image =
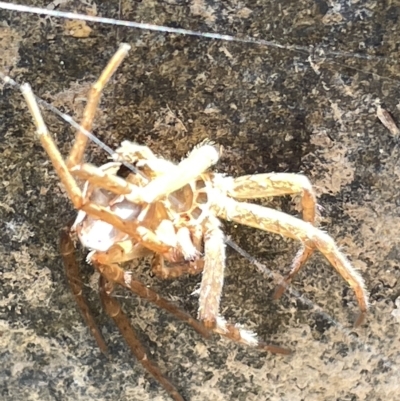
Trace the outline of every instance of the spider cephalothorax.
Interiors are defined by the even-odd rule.
[[[363,280],[340,251],[331,237],[315,227],[316,201],[310,181],[302,175],[283,173],[272,173],[251,175],[234,178],[210,172],[210,168],[218,161],[221,152],[214,144],[205,142],[196,147],[178,164],[157,157],[148,147],[126,142],[113,154],[113,161],[98,168],[82,162],[88,135],[103,87],[129,50],[129,45],[122,45],[92,88],[82,123],[69,157],[65,162],[49,134],[29,85],[23,85],[22,90],[35,121],[37,133],[74,205],[79,212],[71,231],[77,233],[82,244],[91,250],[87,258],[100,273],[100,294],[106,311],[113,319],[133,352],[145,368],[159,381],[175,400],[183,400],[178,391],[148,358],[117,301],[111,295],[113,285],[118,284],[167,310],[188,323],[204,336],[213,331],[236,341],[278,353],[288,353],[285,349],[263,343],[253,334],[227,322],[218,314],[225,267],[225,245],[219,219],[229,220],[298,240],[303,245],[293,261],[292,269],[276,292],[278,297],[315,250],[319,250],[355,291],[361,312],[356,324],[360,324],[367,310],[368,302]],[[196,274],[202,272],[200,289],[198,321],[176,307],[133,278],[131,273],[120,267],[120,263],[153,254],[152,271],[164,278],[173,278],[185,273]],[[68,278],[77,302],[101,349],[106,351],[106,345],[90,313],[83,297],[79,273],[75,259],[70,226],[63,231],[61,245]],[[303,213],[303,220],[276,210],[243,201],[243,200],[293,194],[300,194]],[[135,167],[124,179],[117,175],[122,164]],[[86,181],[82,190],[78,185],[76,179]]]

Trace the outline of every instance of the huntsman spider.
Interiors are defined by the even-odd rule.
[[[100,294],[105,311],[113,319],[133,353],[148,372],[161,384],[175,401],[184,401],[178,390],[149,358],[116,299],[112,297],[113,286],[119,285],[166,310],[187,323],[205,337],[214,332],[239,342],[276,353],[290,353],[286,349],[264,343],[251,333],[236,325],[227,323],[219,314],[225,264],[225,246],[219,218],[281,235],[300,241],[302,245],[292,264],[291,270],[274,294],[278,297],[315,250],[319,250],[354,290],[361,311],[355,325],[360,325],[367,311],[368,301],[363,279],[340,251],[331,237],[315,227],[316,200],[310,181],[302,175],[285,173],[273,173],[250,175],[234,178],[208,171],[219,159],[220,149],[211,142],[205,142],[196,147],[178,164],[159,158],[147,147],[125,141],[113,155],[113,161],[99,167],[82,162],[88,137],[103,88],[129,51],[130,45],[122,44],[91,89],[81,125],[68,158],[64,160],[48,132],[37,103],[29,85],[25,84],[21,88],[36,126],[37,134],[74,206],[79,211],[75,222],[61,233],[61,247],[68,279],[77,303],[101,350],[106,353],[107,346],[84,300],[71,234],[76,234],[84,247],[91,249],[87,259],[100,273]],[[173,278],[186,273],[193,274],[202,273],[199,294],[198,321],[133,278],[132,274],[122,268],[119,264],[153,254],[152,268],[155,274],[163,278]],[[303,220],[276,210],[243,201],[243,200],[300,193],[303,213]],[[117,174],[122,164],[136,167],[124,179]],[[81,189],[77,180],[86,182]]]

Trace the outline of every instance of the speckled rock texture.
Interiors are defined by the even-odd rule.
[[[382,124],[376,113],[379,104],[400,124],[399,82],[400,2],[314,0],[214,1],[209,0],[125,1],[27,1],[23,4],[202,31],[251,37],[310,48],[310,53],[255,45],[160,33],[94,23],[78,23],[55,18],[0,10],[0,69],[19,82],[29,82],[37,95],[80,121],[88,89],[122,41],[132,44],[131,52],[106,89],[96,119],[94,133],[112,148],[126,139],[150,146],[155,153],[177,161],[206,137],[224,146],[224,154],[216,170],[233,176],[263,172],[303,172],[314,184],[321,208],[320,227],[331,234],[365,279],[372,305],[366,322],[359,330],[351,328],[358,309],[353,292],[321,256],[316,254],[294,281],[294,287],[334,320],[289,293],[276,303],[271,299],[275,284],[246,259],[229,248],[222,306],[223,315],[256,331],[264,339],[293,349],[292,356],[275,356],[215,337],[206,342],[182,322],[124,291],[116,292],[150,354],[178,387],[186,400],[357,401],[400,400],[400,279],[399,138]],[[79,253],[88,298],[110,348],[109,360],[99,352],[77,309],[66,282],[58,248],[58,232],[75,213],[47,157],[36,138],[33,125],[20,92],[1,83],[0,106],[0,227],[0,399],[7,401],[32,400],[149,400],[166,401],[171,399],[131,355],[119,333],[101,309],[92,268],[84,263],[85,251]],[[274,272],[285,274],[298,247],[298,243],[242,226],[224,223],[224,228],[235,243]],[[135,272],[141,280],[195,316],[198,300],[192,293],[198,287],[199,276],[164,282],[151,276],[147,259]],[[63,154],[67,155],[74,134],[73,129],[46,110],[45,120]],[[298,199],[287,198],[261,201],[265,204],[298,216]],[[91,144],[86,160],[100,165],[106,161],[106,154]],[[316,50],[325,49],[325,58]]]

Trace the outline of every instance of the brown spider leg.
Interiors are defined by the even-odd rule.
[[[137,336],[121,306],[115,298],[111,296],[113,289],[113,284],[105,279],[103,276],[100,276],[99,283],[100,296],[104,309],[114,322],[123,337],[137,360],[141,363],[145,370],[151,374],[158,383],[162,385],[175,401],[185,401],[179,393],[178,389],[164,376],[159,367],[148,358],[146,351]]]
[[[227,194],[237,199],[252,199],[266,197],[301,194],[302,215],[304,221],[309,222],[315,225],[315,220],[317,212],[316,202],[316,198],[311,184],[307,177],[301,175],[289,173],[269,173],[265,174],[247,175],[232,179],[228,177],[229,183]],[[276,288],[274,295],[274,299],[280,298],[287,286],[298,272],[304,265],[315,250],[315,246],[309,241],[304,243],[293,260],[290,271]]]
[[[104,87],[124,59],[130,49],[128,44],[123,43],[110,60],[102,72],[98,80],[92,86],[89,92],[87,104],[84,111],[81,126],[84,130],[89,131],[91,130],[94,117],[98,106],[102,91]],[[87,144],[88,138],[83,132],[78,131],[76,135],[74,144],[66,163],[69,168],[73,167],[81,161]]]
[[[204,325],[194,319],[188,314],[177,307],[165,299],[161,297],[154,291],[147,287],[139,281],[133,279],[131,273],[125,271],[116,264],[102,265],[96,261],[96,253],[92,257],[93,264],[103,277],[104,276],[108,281],[114,282],[131,291],[146,300],[156,305],[177,317],[179,319],[188,324],[201,335],[206,338],[210,337],[210,332],[206,329]]]
[[[282,280],[278,285],[275,290],[273,295],[273,299],[280,299],[287,287],[292,281],[294,277],[304,265],[313,253],[316,247],[312,245],[310,241],[306,241],[303,245],[299,250],[295,256],[292,262],[291,269]]]
[[[96,341],[101,351],[107,355],[107,346],[99,329],[91,313],[87,303],[83,295],[82,281],[81,281],[79,268],[76,260],[74,244],[70,234],[70,230],[72,223],[66,227],[63,228],[60,234],[60,248],[68,282],[78,307],[85,321]]]
[[[326,258],[337,271],[348,283],[354,290],[360,309],[360,313],[354,325],[358,326],[363,322],[368,308],[368,297],[363,278],[353,267],[344,255],[339,250],[333,239],[327,234],[316,228],[311,224],[279,211],[253,204],[238,202],[230,198],[226,198],[224,204],[221,199],[221,206],[216,210],[218,215],[222,218],[284,236],[304,242],[310,241]]]
[[[232,341],[273,353],[280,354],[289,354],[292,352],[285,348],[279,346],[268,344],[259,340],[256,334],[240,327],[240,326],[227,323],[222,317],[216,317],[216,322],[212,330],[215,333],[225,337]],[[164,261],[162,255],[156,254],[153,260],[153,272],[158,276],[164,279],[169,278],[175,278],[183,274],[197,274],[202,271],[204,264],[204,260],[198,260],[194,262],[168,268],[164,267]],[[194,265],[197,267],[191,267]]]
[[[142,244],[133,242],[132,240],[125,240],[127,241],[122,241],[115,244],[105,252],[95,251],[95,260],[99,263],[105,265],[115,263],[122,263],[131,261],[135,259],[143,258],[151,255],[152,253],[149,249],[145,248]]]
[[[125,340],[131,351],[147,372],[151,374],[158,383],[162,385],[165,389],[175,401],[185,401],[179,393],[178,389],[169,381],[156,364],[149,359],[145,349],[141,343],[132,327],[128,318],[115,298],[111,296],[113,288],[113,284],[104,277],[100,275],[99,284],[100,296],[104,308],[109,317],[113,320]]]
[[[219,220],[213,216],[209,216],[203,223],[204,229],[204,257],[205,263],[200,288],[198,319],[204,323],[207,328],[215,328],[217,323],[217,318],[219,314],[220,301],[222,292],[225,266],[225,250],[224,235],[221,229]]]
[[[152,268],[152,272],[158,277],[162,279],[171,279],[179,277],[184,274],[197,275],[203,271],[204,264],[204,260],[200,259],[193,261],[189,261],[181,263],[166,267],[164,261],[164,257],[159,254],[154,254],[151,266]]]

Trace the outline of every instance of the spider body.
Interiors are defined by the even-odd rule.
[[[302,175],[283,173],[268,173],[233,178],[211,172],[210,168],[219,160],[220,150],[211,143],[203,143],[195,148],[178,164],[157,157],[148,147],[126,142],[113,154],[114,161],[97,168],[82,161],[87,141],[86,131],[90,130],[102,89],[129,50],[129,45],[122,45],[91,89],[81,126],[67,161],[64,160],[48,132],[33,94],[29,86],[25,84],[22,89],[36,126],[38,135],[72,202],[79,212],[75,223],[62,231],[61,248],[68,279],[77,303],[101,350],[106,353],[106,345],[82,295],[82,286],[76,261],[71,233],[76,233],[83,245],[91,250],[87,259],[100,273],[100,293],[104,308],[117,325],[131,350],[142,364],[164,387],[176,401],[184,400],[177,389],[148,358],[144,349],[119,304],[111,295],[115,285],[120,285],[163,308],[189,324],[203,336],[208,337],[211,331],[245,344],[278,353],[289,353],[285,349],[263,343],[254,334],[226,322],[219,314],[219,306],[223,285],[225,262],[225,245],[220,219],[229,220],[298,240],[303,244],[292,264],[292,269],[276,292],[277,298],[315,250],[319,250],[355,291],[361,312],[356,324],[360,324],[367,310],[368,302],[363,280],[340,251],[332,238],[315,227],[316,201],[310,181]],[[155,274],[163,278],[173,278],[185,273],[196,274],[202,272],[199,299],[199,322],[133,278],[132,274],[120,267],[121,263],[153,254],[152,268]],[[249,203],[243,200],[299,193],[303,211],[303,220],[272,209]],[[118,176],[121,163],[136,166],[135,172],[131,172],[124,178]],[[85,181],[83,188],[78,185],[77,180]]]

